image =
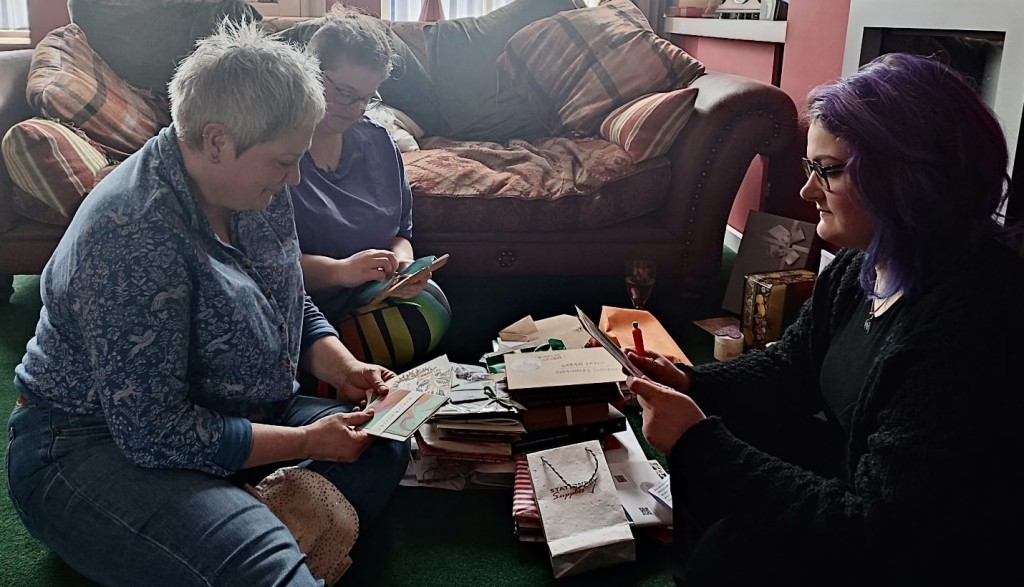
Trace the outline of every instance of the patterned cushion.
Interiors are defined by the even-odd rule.
[[[453,226],[464,232],[493,232],[582,230],[602,227],[650,213],[664,205],[672,169],[667,159],[657,158],[636,166],[621,147],[601,139],[548,138],[530,143],[514,140],[504,145],[487,142],[461,142],[435,137],[421,141],[422,150],[402,154],[416,205],[416,229],[420,232],[450,232]]]
[[[499,68],[510,78],[517,89],[555,135],[574,134],[581,136],[595,135],[601,122],[610,111],[644,94],[682,88],[704,72],[704,66],[686,53],[655,33],[640,10],[629,0],[612,0],[599,6],[564,12],[537,21],[523,28],[510,39],[498,61]]]
[[[698,90],[693,87],[670,92],[649,94],[636,99],[618,108],[606,117],[600,128],[601,137],[623,147],[635,163],[665,154],[671,146],[679,132],[692,115]]]
[[[84,135],[58,122],[36,118],[17,123],[3,136],[2,147],[3,157],[13,182],[24,191],[60,214],[64,221],[68,220],[95,183],[97,174],[108,165],[107,157],[102,150]],[[46,222],[55,223],[52,218]]]
[[[170,122],[165,100],[132,87],[118,77],[90,47],[84,34],[74,23],[50,32],[37,46],[33,55],[27,86],[27,97],[30,105],[36,112],[45,117],[66,122],[82,130],[107,150],[108,156],[121,160],[137,150],[162,127]]]

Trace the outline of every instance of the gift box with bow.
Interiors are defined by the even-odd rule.
[[[742,313],[744,282],[745,276],[755,273],[801,269],[810,270],[817,267],[821,244],[814,224],[757,211],[750,211],[723,300],[723,308],[737,315]]]

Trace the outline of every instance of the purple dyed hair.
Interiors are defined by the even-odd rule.
[[[994,216],[1006,193],[1008,156],[1006,141],[1001,125],[970,84],[955,71],[932,58],[898,53],[884,55],[861,67],[856,73],[814,89],[808,97],[807,119],[818,123],[848,145],[850,154],[846,169],[853,191],[875,223],[876,231],[868,249],[859,280],[867,292],[874,292],[876,264],[887,267],[886,291],[877,292],[884,297],[902,289],[908,298],[921,294],[1002,228]]]

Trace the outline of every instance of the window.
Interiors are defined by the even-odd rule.
[[[28,28],[27,0],[0,0],[0,51],[24,48],[28,48],[30,44]]]
[[[0,0],[0,30],[15,30],[28,31],[28,24],[27,0]]]
[[[512,0],[438,0],[446,19],[479,16],[506,5],[512,2]],[[424,0],[382,0],[381,5],[383,17],[392,21],[418,21]]]

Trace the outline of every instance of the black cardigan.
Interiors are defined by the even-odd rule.
[[[961,267],[951,268],[947,278],[917,300],[909,300],[869,373],[855,407],[850,434],[843,433],[826,408],[819,385],[820,369],[832,335],[850,304],[865,300],[857,279],[864,254],[843,250],[820,276],[812,298],[779,343],[762,352],[751,352],[731,361],[696,367],[690,394],[710,417],[690,429],[671,451],[669,461],[676,504],[730,520],[729,531],[788,553],[790,567],[817,577],[818,584],[834,584],[840,579],[869,584],[917,584],[930,580],[969,579],[971,584],[984,577],[1022,576],[1019,558],[1024,530],[1024,488],[1016,482],[1024,453],[1024,371],[1024,262],[1008,249],[992,244]],[[764,584],[791,583],[795,576],[764,577]]]

